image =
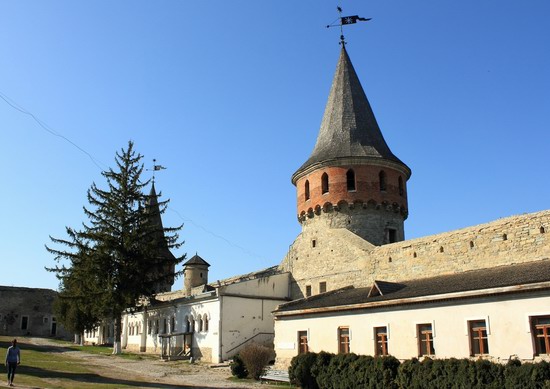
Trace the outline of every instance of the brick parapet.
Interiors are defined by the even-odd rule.
[[[363,165],[348,165],[346,166],[329,166],[315,170],[296,181],[297,193],[297,212],[299,217],[304,215],[310,211],[321,208],[325,208],[327,204],[334,206],[343,201],[349,204],[360,203],[366,204],[370,202],[376,205],[385,204],[394,205],[405,211],[404,215],[406,219],[407,204],[406,177],[402,172],[386,167]],[[346,174],[349,169],[353,169],[355,176],[355,190],[348,191]],[[380,190],[379,174],[382,169],[386,174],[386,190]],[[328,176],[329,188],[328,193],[322,193],[322,177],[325,172]],[[307,180],[309,184],[309,199],[306,199],[305,186]],[[403,190],[399,191],[399,176],[403,183]]]

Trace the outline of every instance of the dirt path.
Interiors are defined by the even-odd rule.
[[[135,387],[144,388],[258,388],[262,384],[253,382],[249,383],[236,383],[228,380],[231,375],[229,367],[220,367],[212,368],[205,364],[190,364],[184,361],[164,362],[158,359],[148,359],[134,360],[88,353],[66,349],[53,342],[43,338],[30,338],[29,342],[36,345],[52,347],[52,352],[61,352],[65,355],[75,359],[75,362],[84,364],[95,373],[105,378],[105,382],[109,380],[116,380],[127,385],[136,383]]]

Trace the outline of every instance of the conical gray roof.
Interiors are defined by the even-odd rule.
[[[323,162],[345,158],[384,159],[398,163],[410,174],[410,169],[392,153],[383,137],[368,100],[346,50],[344,45],[341,50],[340,56],[326,107],[315,147],[309,159],[293,174],[292,181],[295,183],[299,175],[313,165]]]

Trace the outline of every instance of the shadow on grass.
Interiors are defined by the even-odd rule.
[[[17,375],[27,375],[39,378],[67,380],[76,382],[74,387],[78,387],[77,382],[94,384],[115,385],[113,386],[122,385],[150,388],[177,388],[186,389],[196,388],[196,386],[168,384],[161,384],[163,383],[137,381],[125,379],[121,379],[106,377],[92,373],[80,373],[62,372],[47,370],[39,368],[21,365],[17,369]]]
[[[64,346],[42,345],[38,345],[30,343],[29,344],[29,340],[19,336],[18,341],[18,346],[21,350],[22,353],[25,350],[40,352],[51,353],[60,353],[68,351]],[[0,341],[0,349],[6,349],[11,346],[11,342]]]

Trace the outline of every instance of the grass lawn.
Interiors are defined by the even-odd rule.
[[[101,354],[108,355],[114,358],[123,358],[140,359],[150,357],[133,354],[123,354],[119,356],[111,356],[111,348],[95,346],[86,346],[80,347],[68,342],[57,342],[58,346],[46,346],[30,344],[28,339],[24,337],[18,337],[18,344],[21,350],[21,357],[22,363],[17,369],[14,382],[15,386],[22,386],[34,388],[127,388],[139,386],[148,387],[172,387],[157,384],[153,386],[146,383],[132,380],[128,377],[117,379],[106,377],[96,373],[85,359],[71,357],[65,354],[68,351],[76,350],[92,354]],[[3,359],[7,349],[11,344],[12,338],[0,336],[0,351]],[[6,368],[3,362],[0,368],[4,382],[7,382]]]
[[[22,364],[17,367],[14,383],[16,387],[33,388],[40,388],[83,389],[90,388],[99,389],[130,388],[172,388],[187,389],[203,387],[203,385],[193,386],[178,384],[167,384],[152,381],[138,371],[122,370],[112,367],[118,363],[124,365],[136,363],[140,360],[158,360],[158,356],[152,355],[137,354],[126,352],[120,355],[112,355],[112,348],[99,346],[78,346],[66,341],[55,341],[45,345],[32,344],[30,338],[18,337],[18,344],[20,348]],[[179,361],[171,364],[178,369],[182,378],[192,370],[196,371],[197,365],[191,365],[187,362]],[[0,336],[0,353],[5,359],[6,350],[11,344],[12,337]],[[7,380],[7,371],[2,359],[0,366],[0,387],[4,385]],[[232,377],[230,381],[237,383],[241,387],[249,387],[256,384],[251,380],[238,380]],[[290,385],[265,384],[261,386],[266,389],[273,388],[279,389]],[[209,371],[205,369],[204,383],[209,385]],[[99,364],[96,355],[104,360]],[[74,354],[74,350],[83,352]],[[95,360],[90,360],[90,353]]]

